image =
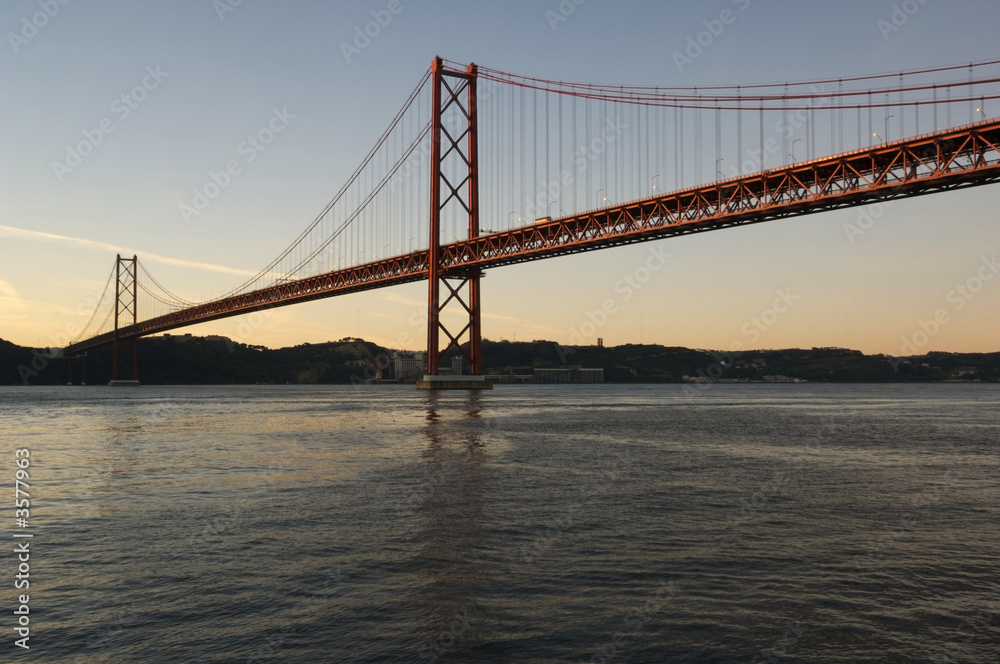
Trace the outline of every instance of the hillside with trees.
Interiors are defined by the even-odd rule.
[[[537,368],[582,367],[604,369],[605,383],[750,382],[881,382],[1000,381],[1000,353],[934,353],[904,358],[864,354],[855,350],[827,348],[746,351],[738,354],[655,345],[591,346],[563,346],[551,341],[516,342],[484,340],[483,349],[487,374],[528,376]],[[217,336],[170,335],[140,339],[139,346],[140,380],[145,384],[343,384],[376,378],[393,379],[394,351],[355,337],[319,344],[306,344],[278,349],[242,344]],[[68,381],[67,361],[44,350],[27,348],[0,340],[0,385],[59,385]],[[105,384],[111,379],[111,348],[107,347],[90,352],[86,359],[86,383]]]

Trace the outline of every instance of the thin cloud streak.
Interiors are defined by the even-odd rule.
[[[194,269],[204,271],[251,277],[258,275],[257,271],[229,267],[220,265],[191,261],[158,255],[153,253],[136,251],[97,241],[11,227],[0,225],[0,238],[13,238],[31,241],[50,242],[56,242],[73,245],[88,249],[97,251],[139,255],[145,262],[153,262],[165,265]]]

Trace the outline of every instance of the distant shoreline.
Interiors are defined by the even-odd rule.
[[[753,350],[731,353],[654,345],[594,346],[564,346],[552,341],[510,342],[485,340],[483,347],[487,375],[499,376],[499,385],[509,378],[532,385],[537,371],[561,373],[594,376],[586,370],[601,370],[602,380],[586,379],[582,384],[674,384],[697,390],[706,385],[747,384],[995,383],[1000,381],[1000,352],[986,353],[931,352],[920,356],[894,357],[839,348]],[[249,345],[218,336],[177,335],[142,338],[139,343],[139,381],[145,385],[214,385],[357,384],[395,381],[397,369],[405,382],[424,369],[420,355],[391,349],[357,338],[277,349]],[[0,340],[0,385],[66,385],[70,380],[79,385],[82,373],[88,385],[106,385],[111,378],[111,350],[108,346],[88,353],[85,363],[74,362],[72,369],[66,359],[47,350],[27,348]],[[451,367],[450,354],[442,364]]]

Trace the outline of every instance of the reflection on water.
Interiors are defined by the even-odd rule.
[[[457,410],[453,404],[445,405],[446,416],[441,415],[441,395],[430,391],[425,397],[427,447],[421,454],[427,480],[420,512],[424,518],[418,537],[422,553],[421,586],[415,597],[422,619],[419,631],[428,636],[418,649],[421,657],[434,659],[460,645],[470,647],[479,642],[491,642],[488,626],[494,624],[480,595],[497,575],[495,566],[483,565],[476,554],[487,546],[493,528],[485,504],[485,487],[491,480],[487,451],[482,440],[481,401],[479,394],[469,394]]]
[[[0,434],[8,446],[32,449],[33,602],[33,662],[461,662],[670,661],[725,662],[993,661],[1000,648],[999,482],[1000,393],[991,386],[715,386],[691,399],[675,386],[520,386],[483,393],[438,393],[391,387],[62,388],[0,389]],[[0,572],[10,575],[10,553],[0,559]]]

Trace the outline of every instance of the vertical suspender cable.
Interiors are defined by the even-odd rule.
[[[873,144],[874,132],[873,126],[873,122],[872,93],[870,89],[868,92],[868,124],[869,146],[870,148]]]
[[[741,93],[738,86],[737,91],[737,111],[736,115],[737,125],[737,156],[736,171],[737,175],[743,175],[743,170],[742,165],[744,160],[743,155],[743,150],[742,146],[743,142],[742,136],[743,132],[743,125],[742,102]]]
[[[715,149],[716,159],[714,168],[713,179],[718,180],[725,178],[720,177],[720,169],[722,158],[722,140],[721,109],[716,99],[715,120]]]

